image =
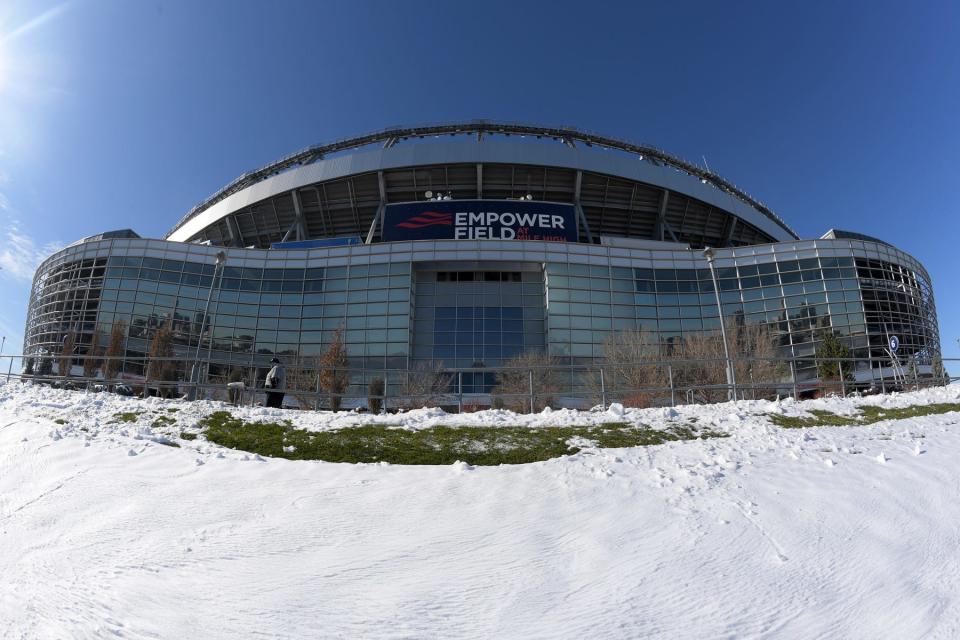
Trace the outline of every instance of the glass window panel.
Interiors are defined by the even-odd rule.
[[[301,322],[301,328],[307,330],[318,330],[322,328],[322,322],[320,318],[304,318]]]
[[[798,261],[795,260],[791,261],[782,261],[778,263],[779,271],[782,273],[790,271],[795,271],[799,270],[799,265]]]
[[[720,291],[735,291],[739,289],[738,280],[719,280]]]
[[[388,292],[388,301],[409,301],[409,289],[389,289]]]
[[[326,280],[324,284],[324,291],[345,291],[347,288],[347,280],[343,279],[334,279],[332,280]]]
[[[681,319],[662,319],[658,321],[659,327],[660,332],[676,332],[680,331],[681,327]]]

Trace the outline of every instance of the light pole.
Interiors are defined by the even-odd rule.
[[[714,265],[714,249],[707,247],[703,250],[703,254],[707,261],[711,275],[719,317],[722,338],[724,347],[725,361],[726,377],[728,389],[728,399],[732,400],[736,400],[736,383],[733,365],[730,355],[719,293],[719,288]]]
[[[208,292],[200,327],[198,335],[198,341],[194,361],[191,372],[191,382],[192,384],[188,393],[188,400],[194,400],[197,398],[197,392],[200,381],[201,369],[199,361],[202,342],[202,336],[206,323],[213,292],[218,274],[226,260],[226,255],[224,251],[219,251],[215,257],[215,267]],[[211,343],[208,347],[208,361],[210,356],[210,348],[212,348],[212,335],[211,337]]]

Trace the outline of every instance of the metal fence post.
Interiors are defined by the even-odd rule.
[[[676,407],[675,393],[675,389],[672,370],[672,364],[668,364],[668,376],[670,389],[671,403],[671,407]]]
[[[838,368],[840,380],[841,388],[841,392],[842,396],[846,396],[845,386],[844,373],[842,365],[843,361],[838,359]]]
[[[463,413],[463,393],[462,376],[463,372],[458,370],[458,409],[459,413]]]
[[[533,371],[531,370],[528,372],[529,388],[530,414],[534,413],[534,404],[533,381]]]
[[[795,361],[790,359],[790,366],[792,382],[793,390],[793,396],[795,400],[798,400],[797,378],[796,375]]]
[[[9,382],[11,375],[13,362],[14,360],[13,356],[11,356],[9,361],[8,370],[6,378],[6,381]]]
[[[318,371],[317,373],[315,387],[315,405],[314,410],[317,411],[320,409],[320,372]]]
[[[605,385],[604,371],[601,367],[600,372],[601,396],[603,410],[605,411],[607,407],[607,399]]]

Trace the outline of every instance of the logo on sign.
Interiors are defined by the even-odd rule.
[[[890,336],[889,340],[889,344],[891,351],[896,352],[899,346],[899,340],[897,336]]]
[[[419,229],[434,225],[453,225],[453,219],[451,213],[446,213],[431,211],[427,211],[409,218],[405,221],[398,224],[395,226],[406,229]]]

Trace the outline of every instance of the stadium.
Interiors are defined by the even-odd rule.
[[[728,324],[761,328],[774,339],[777,356],[790,365],[783,377],[795,384],[818,380],[817,348],[827,334],[838,338],[853,359],[844,376],[860,384],[884,383],[908,368],[915,377],[935,375],[941,353],[930,276],[916,259],[882,240],[833,228],[816,239],[802,239],[769,208],[717,174],[653,148],[564,127],[542,127],[477,121],[466,123],[394,129],[306,149],[238,178],[180,218],[163,239],[144,239],[131,230],[105,232],[79,241],[47,258],[35,272],[23,352],[40,360],[61,353],[68,333],[77,365],[121,326],[124,360],[118,375],[142,381],[152,338],[163,325],[171,329],[180,380],[198,357],[207,362],[206,380],[224,379],[230,369],[249,371],[255,385],[275,356],[290,366],[320,357],[339,333],[345,345],[353,394],[361,398],[373,377],[385,378],[387,395],[401,394],[411,371],[440,370],[456,374],[457,392],[484,406],[497,382],[496,371],[524,353],[542,353],[565,372],[558,394],[573,406],[586,400],[584,371],[602,365],[618,335],[638,332],[661,354],[679,352],[689,337],[715,334]]]

